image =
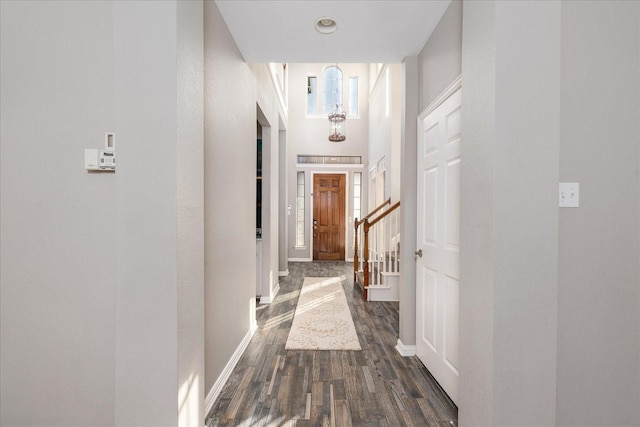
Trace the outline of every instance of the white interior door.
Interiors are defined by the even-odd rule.
[[[417,189],[417,249],[422,255],[416,257],[416,352],[418,356],[454,402],[458,404],[459,272],[460,167],[461,125],[461,90],[459,89],[438,107],[424,118],[419,119]]]

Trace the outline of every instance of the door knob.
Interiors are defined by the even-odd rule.
[[[419,250],[415,252],[415,256],[416,255],[421,258],[423,254],[422,249],[419,249]]]

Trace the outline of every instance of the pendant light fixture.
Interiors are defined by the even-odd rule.
[[[340,111],[338,103],[337,102],[334,109],[328,116],[330,123],[331,129],[331,133],[328,138],[330,142],[341,142],[346,140],[346,137],[344,133],[344,123],[346,119],[346,114],[344,111]]]
[[[334,107],[328,116],[330,124],[330,134],[328,138],[330,142],[341,142],[346,140],[345,131],[345,127],[346,113],[342,109],[337,96],[336,97],[336,102]],[[334,76],[334,93],[337,94],[338,92],[335,86],[337,84],[337,72],[339,69],[336,63],[336,73]],[[340,84],[342,83],[342,79],[340,79]]]

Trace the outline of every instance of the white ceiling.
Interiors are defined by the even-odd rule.
[[[400,63],[405,56],[419,53],[448,6],[451,0],[257,0],[215,0],[246,62],[306,62],[313,63],[336,62]],[[316,20],[327,16],[337,21],[337,32],[327,35],[320,34],[315,28]]]

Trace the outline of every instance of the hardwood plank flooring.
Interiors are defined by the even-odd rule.
[[[353,263],[326,262],[289,263],[289,275],[280,279],[280,291],[272,303],[260,305],[257,310],[258,329],[221,392],[206,420],[206,426],[424,426],[456,427],[457,423],[457,409],[417,357],[403,357],[395,350],[398,334],[398,302],[367,302],[363,300],[361,289],[353,284]],[[343,285],[362,348],[360,351],[338,351],[284,350],[304,277],[329,277],[344,276]]]

